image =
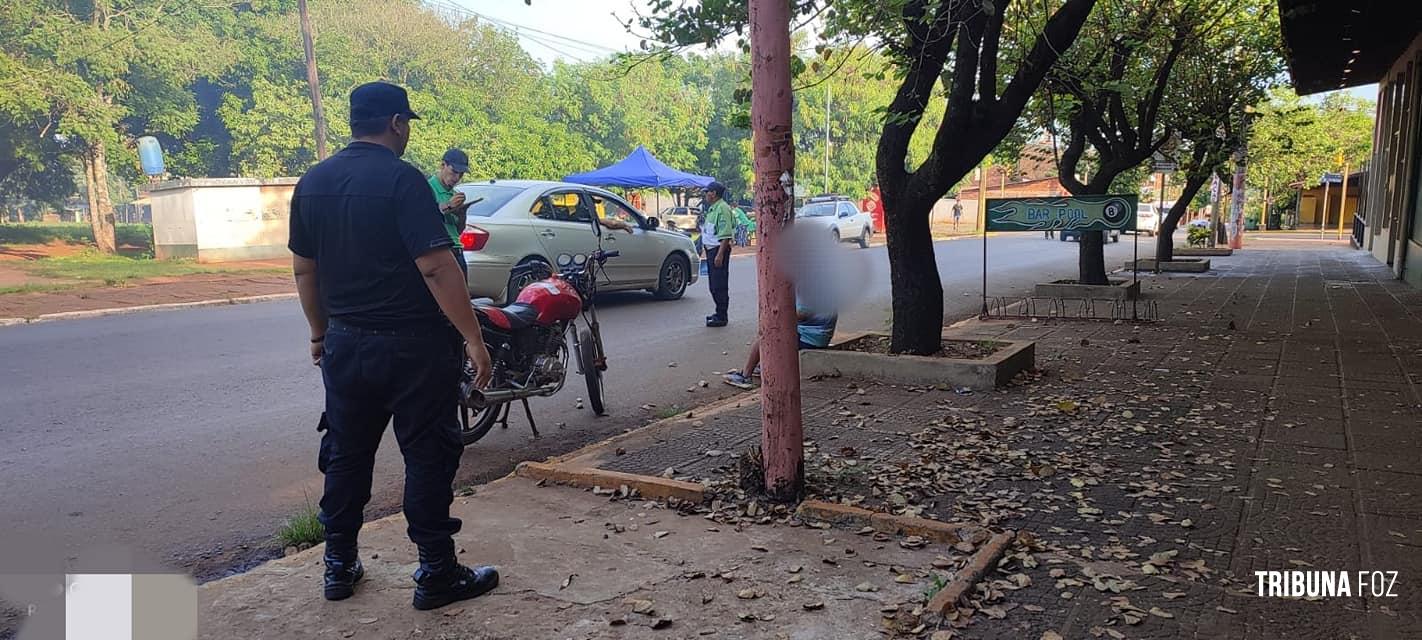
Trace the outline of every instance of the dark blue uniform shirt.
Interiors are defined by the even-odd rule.
[[[417,256],[452,245],[433,194],[421,172],[381,145],[357,141],[309,170],[298,182],[291,202],[289,248],[294,254],[315,260],[322,301],[330,317],[363,328],[384,329],[443,322],[443,316],[414,261]]]

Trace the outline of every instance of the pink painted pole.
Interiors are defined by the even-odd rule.
[[[777,267],[777,248],[793,221],[793,200],[787,189],[793,188],[794,150],[793,146],[790,71],[789,1],[785,0],[749,0],[752,70],[752,118],[756,212],[762,241],[758,249],[759,322],[762,363],[762,446],[767,494],[785,500],[797,499],[803,488],[803,442],[794,287]]]

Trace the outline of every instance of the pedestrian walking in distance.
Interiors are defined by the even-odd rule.
[[[728,288],[730,257],[735,229],[734,213],[724,199],[726,189],[720,182],[713,182],[704,190],[704,198],[707,208],[701,231],[701,240],[705,249],[708,266],[709,289],[715,304],[715,312],[706,318],[706,327],[725,327],[728,323]]]
[[[487,384],[492,370],[451,240],[430,185],[420,171],[400,159],[410,139],[414,114],[404,88],[378,82],[361,85],[350,94],[351,145],[308,170],[298,183],[291,202],[289,243],[300,301],[310,329],[311,358],[321,369],[325,390],[325,426],[317,464],[326,477],[318,516],[325,529],[324,597],[330,601],[349,598],[364,575],[356,544],[371,491],[373,464],[386,424],[391,422],[405,462],[404,507],[409,537],[418,547],[419,568],[414,574],[413,607],[427,610],[483,594],[497,586],[499,575],[493,567],[468,568],[458,563],[454,538],[462,523],[451,516],[452,483],[463,450],[456,413],[459,381],[466,356],[472,362],[478,387]]]
[[[955,200],[952,208],[953,226],[954,231],[957,231],[963,208],[962,209],[961,203]]]

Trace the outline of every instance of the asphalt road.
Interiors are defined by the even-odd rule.
[[[92,545],[113,544],[135,549],[208,580],[273,555],[271,537],[284,517],[319,499],[322,481],[315,464],[318,436],[314,429],[322,404],[321,378],[307,358],[306,328],[297,303],[293,301],[130,315],[0,328],[0,482],[0,520],[9,533],[38,535],[76,551]],[[739,366],[755,330],[755,261],[743,256],[732,263],[730,327],[717,330],[701,326],[711,306],[704,278],[679,302],[658,302],[643,294],[611,294],[598,302],[610,366],[605,378],[610,415],[601,419],[573,408],[581,383],[573,379],[558,395],[532,403],[544,437],[534,439],[518,411],[508,431],[497,430],[466,451],[458,482],[471,485],[508,473],[518,461],[548,457],[640,425],[670,407],[690,407],[733,392],[715,373]],[[994,295],[1024,294],[1033,283],[1075,275],[1076,244],[1048,241],[1033,233],[991,238],[989,291]],[[939,269],[945,285],[945,316],[958,319],[978,312],[983,246],[974,238],[937,244]],[[846,259],[863,260],[870,284],[860,305],[841,314],[840,329],[883,329],[889,317],[889,279],[885,248],[853,249],[845,245]],[[398,509],[403,471],[394,437],[388,434],[377,464],[374,497],[368,515],[382,515]],[[1107,248],[1107,264],[1119,264],[1131,256],[1130,236]]]

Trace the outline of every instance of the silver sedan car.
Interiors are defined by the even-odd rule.
[[[658,218],[644,216],[621,198],[605,190],[578,184],[523,180],[492,180],[462,184],[455,187],[471,203],[466,212],[466,226],[460,240],[469,271],[467,281],[471,297],[492,299],[497,303],[511,302],[528,282],[509,275],[514,266],[540,260],[553,266],[559,254],[590,254],[599,248],[620,253],[605,264],[605,279],[597,284],[600,291],[645,290],[664,300],[679,299],[698,277],[699,259],[691,241],[686,235],[661,229]]]

